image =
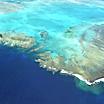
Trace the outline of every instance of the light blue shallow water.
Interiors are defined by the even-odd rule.
[[[104,8],[101,8],[97,6],[91,6],[83,5],[75,3],[67,2],[59,2],[61,1],[55,2],[50,2],[52,1],[45,3],[47,2],[42,1],[38,1],[24,2],[22,0],[21,4],[23,7],[24,8],[16,12],[7,13],[3,14],[0,14],[0,31],[16,31],[25,32],[31,35],[34,35],[41,31],[45,30],[49,32],[51,34],[55,34],[60,33],[64,31],[70,26],[72,26],[80,24],[94,23],[98,22],[103,22],[104,20]]]

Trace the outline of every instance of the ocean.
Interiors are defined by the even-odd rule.
[[[104,91],[103,93],[104,87],[104,83],[100,83],[100,87],[95,88],[95,92],[94,94],[92,90],[85,89],[88,88],[89,87],[83,86],[87,88],[80,88],[77,84],[77,81],[79,81],[79,79],[77,79],[73,76],[65,75],[66,74],[61,74],[58,72],[54,73],[51,71],[47,71],[47,69],[45,68],[40,67],[39,63],[36,62],[24,52],[22,52],[14,48],[9,47],[1,45],[0,46],[0,104],[104,104]],[[51,0],[47,1],[48,0],[22,0],[18,1],[8,0],[0,0],[0,2],[4,2],[15,3],[22,6],[21,7],[18,11],[15,6],[13,7],[16,11],[15,13],[14,10],[6,8],[5,10],[1,9],[2,7],[1,5],[0,8],[0,31],[3,32],[13,31],[14,32],[22,32],[28,34],[28,36],[35,36],[40,42],[39,36],[39,32],[47,30],[50,35],[51,33],[53,37],[59,37],[59,33],[60,34],[67,28],[71,26],[79,26],[79,24],[99,23],[99,24],[104,22],[104,10],[103,6],[104,1],[102,0],[99,3],[97,0],[90,2],[89,0],[85,2],[82,0],[77,1],[77,5],[75,0],[69,0],[71,3],[68,2],[68,0],[59,1],[60,0],[55,0],[55,2]],[[102,93],[99,93],[99,89],[100,91]]]

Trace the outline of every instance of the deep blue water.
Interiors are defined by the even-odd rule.
[[[12,49],[5,47],[0,46],[0,104],[104,104],[104,94],[99,95],[95,95],[91,93],[87,92],[81,90],[76,87],[74,82],[74,78],[68,76],[62,75],[61,75],[58,73],[54,74],[54,75],[50,72],[46,71],[39,67],[38,63],[35,63],[32,59],[28,58],[28,57],[25,53],[21,53],[14,49]]]

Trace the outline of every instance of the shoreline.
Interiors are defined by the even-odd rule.
[[[80,75],[79,74],[75,74],[72,72],[70,72],[70,73],[66,71],[63,69],[61,71],[60,69],[60,74],[67,75],[75,77],[84,82],[88,85],[90,86],[95,85],[101,82],[104,82],[104,78],[100,78],[95,80],[92,82],[89,81],[84,78]],[[57,70],[57,69],[53,67],[48,67],[47,69],[46,65],[41,66],[41,64],[40,67],[44,68],[42,69],[46,68],[48,72],[49,71],[53,72],[53,74],[58,71]],[[36,59],[35,62],[37,62],[40,64],[40,62],[38,62]],[[50,69],[51,69],[51,70],[50,71]]]
[[[81,75],[77,74],[69,73],[63,69],[62,71],[61,69],[61,74],[64,74],[71,75],[75,77],[76,77],[82,81],[83,81],[88,85],[90,86],[101,82],[104,82],[104,78],[100,78],[95,80],[96,81],[91,82],[82,77]]]
[[[95,80],[92,82],[89,81],[84,78],[80,75],[79,74],[75,74],[72,72],[70,72],[70,73],[66,71],[63,69],[61,71],[60,69],[60,74],[72,76],[77,78],[82,81],[84,81],[87,85],[92,86],[90,85],[95,85],[101,82],[104,82],[104,78],[100,78]],[[44,66],[39,66],[43,68],[43,69],[46,68],[48,72],[49,71],[53,72],[53,75],[56,71],[57,73],[57,69],[52,67],[48,67],[48,69],[45,64]],[[39,64],[41,63],[35,60],[35,62],[38,62]],[[50,71],[50,69],[51,69],[51,70]]]

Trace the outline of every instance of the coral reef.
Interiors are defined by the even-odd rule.
[[[41,59],[41,56],[40,59],[38,61],[41,65],[45,67],[49,70],[59,71],[59,70],[68,74],[79,75],[84,79],[82,80],[86,80],[87,84],[91,84],[95,82],[97,80],[101,78],[104,78],[104,35],[103,33],[104,29],[104,25],[97,25],[95,24],[88,27],[80,34],[80,38],[79,39],[73,30],[72,32],[72,28],[70,28],[67,30],[67,34],[66,31],[64,35],[68,40],[68,42],[66,42],[63,38],[63,41],[61,40],[57,40],[65,44],[70,46],[64,46],[62,47],[63,44],[62,43],[60,48],[58,43],[57,41],[58,49],[56,46],[53,47],[57,48],[54,52],[56,55],[54,58],[52,55],[53,53],[51,50],[49,55],[48,53],[48,59],[46,56],[46,60]],[[68,37],[65,36],[68,35]],[[46,55],[46,54],[47,53],[43,54]]]
[[[27,49],[31,47],[35,44],[35,38],[26,36],[26,35],[22,33],[21,34],[19,33],[15,33],[9,32],[7,33],[0,33],[0,44],[5,45],[11,47],[15,47],[23,49]]]
[[[85,29],[80,30],[80,36],[76,30],[77,28],[72,27],[67,30],[62,36],[59,36],[53,37],[45,31],[40,33],[40,35],[42,39],[41,40],[34,37],[35,36],[30,36],[26,34],[20,33],[15,33],[11,32],[3,33],[0,34],[0,44],[9,46],[10,47],[16,47],[16,48],[24,50],[24,51],[29,53],[36,62],[39,62],[42,67],[47,68],[47,70],[54,71],[60,71],[61,73],[65,73],[73,75],[83,80],[88,84],[92,84],[96,82],[98,80],[102,78],[104,78],[104,33],[104,25],[102,24],[98,25],[95,24],[85,27]]]

